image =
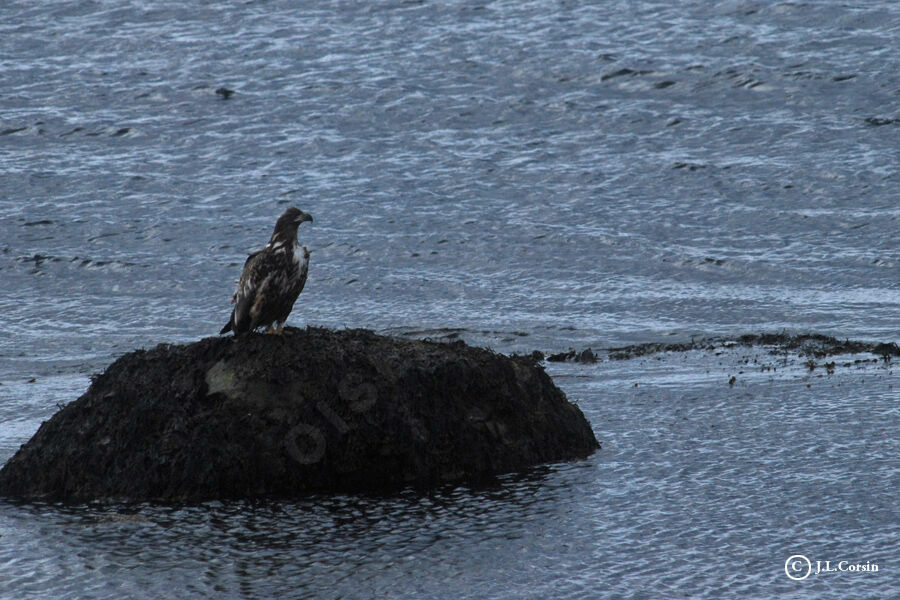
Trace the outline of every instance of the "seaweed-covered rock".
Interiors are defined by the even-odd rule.
[[[588,423],[532,358],[503,356],[459,342],[447,344],[384,337],[365,330],[286,329],[284,334],[209,338],[187,345],[164,345],[125,354],[95,378],[87,393],[55,414],[0,470],[0,495],[17,498],[175,500],[296,495],[316,491],[359,491],[435,484],[490,476],[546,462],[585,457],[599,447]]]

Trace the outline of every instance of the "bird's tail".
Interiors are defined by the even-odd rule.
[[[219,333],[224,334],[232,330],[233,324],[233,319],[229,319],[228,323],[225,325]]]

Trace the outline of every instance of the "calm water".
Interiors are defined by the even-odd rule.
[[[91,375],[128,350],[213,335],[228,318],[233,282],[247,253],[263,245],[284,206],[297,205],[316,216],[300,237],[312,250],[311,278],[289,322],[434,337],[455,336],[505,352],[611,346],[786,329],[889,342],[900,342],[900,53],[900,9],[892,2],[523,2],[240,2],[204,3],[45,1],[0,5],[0,461],[5,461],[57,408],[85,391]],[[319,497],[288,503],[189,506],[61,506],[0,504],[0,596],[10,598],[319,597],[323,598],[886,597],[900,595],[898,376],[892,365],[861,363],[810,372],[800,357],[734,349],[585,365],[549,365],[550,374],[589,417],[604,448],[590,459],[505,478],[493,487],[442,489],[429,496]],[[823,573],[795,583],[784,574],[786,557],[879,564],[878,573]]]

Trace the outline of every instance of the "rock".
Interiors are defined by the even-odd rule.
[[[229,89],[224,87],[220,87],[215,90],[215,92],[221,99],[226,100],[230,99],[235,93],[234,90]]]
[[[507,357],[458,342],[448,344],[390,338],[365,330],[285,329],[283,336],[257,334],[209,338],[187,345],[166,345],[125,354],[94,379],[87,393],[55,414],[0,470],[0,495],[12,498],[84,501],[95,499],[193,501],[217,498],[288,497],[316,491],[366,491],[479,479],[543,463],[586,457],[599,446],[586,419],[530,357]]]
[[[599,358],[592,350],[591,348],[587,348],[579,352],[573,349],[571,349],[567,352],[558,353],[549,355],[546,360],[550,362],[576,362],[584,364],[592,364],[598,362]]]

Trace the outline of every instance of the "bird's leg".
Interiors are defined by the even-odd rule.
[[[272,324],[265,330],[264,334],[270,334],[274,332],[275,331]]]
[[[284,322],[283,322],[279,324],[277,328],[274,332],[277,335],[281,335],[284,327]]]

